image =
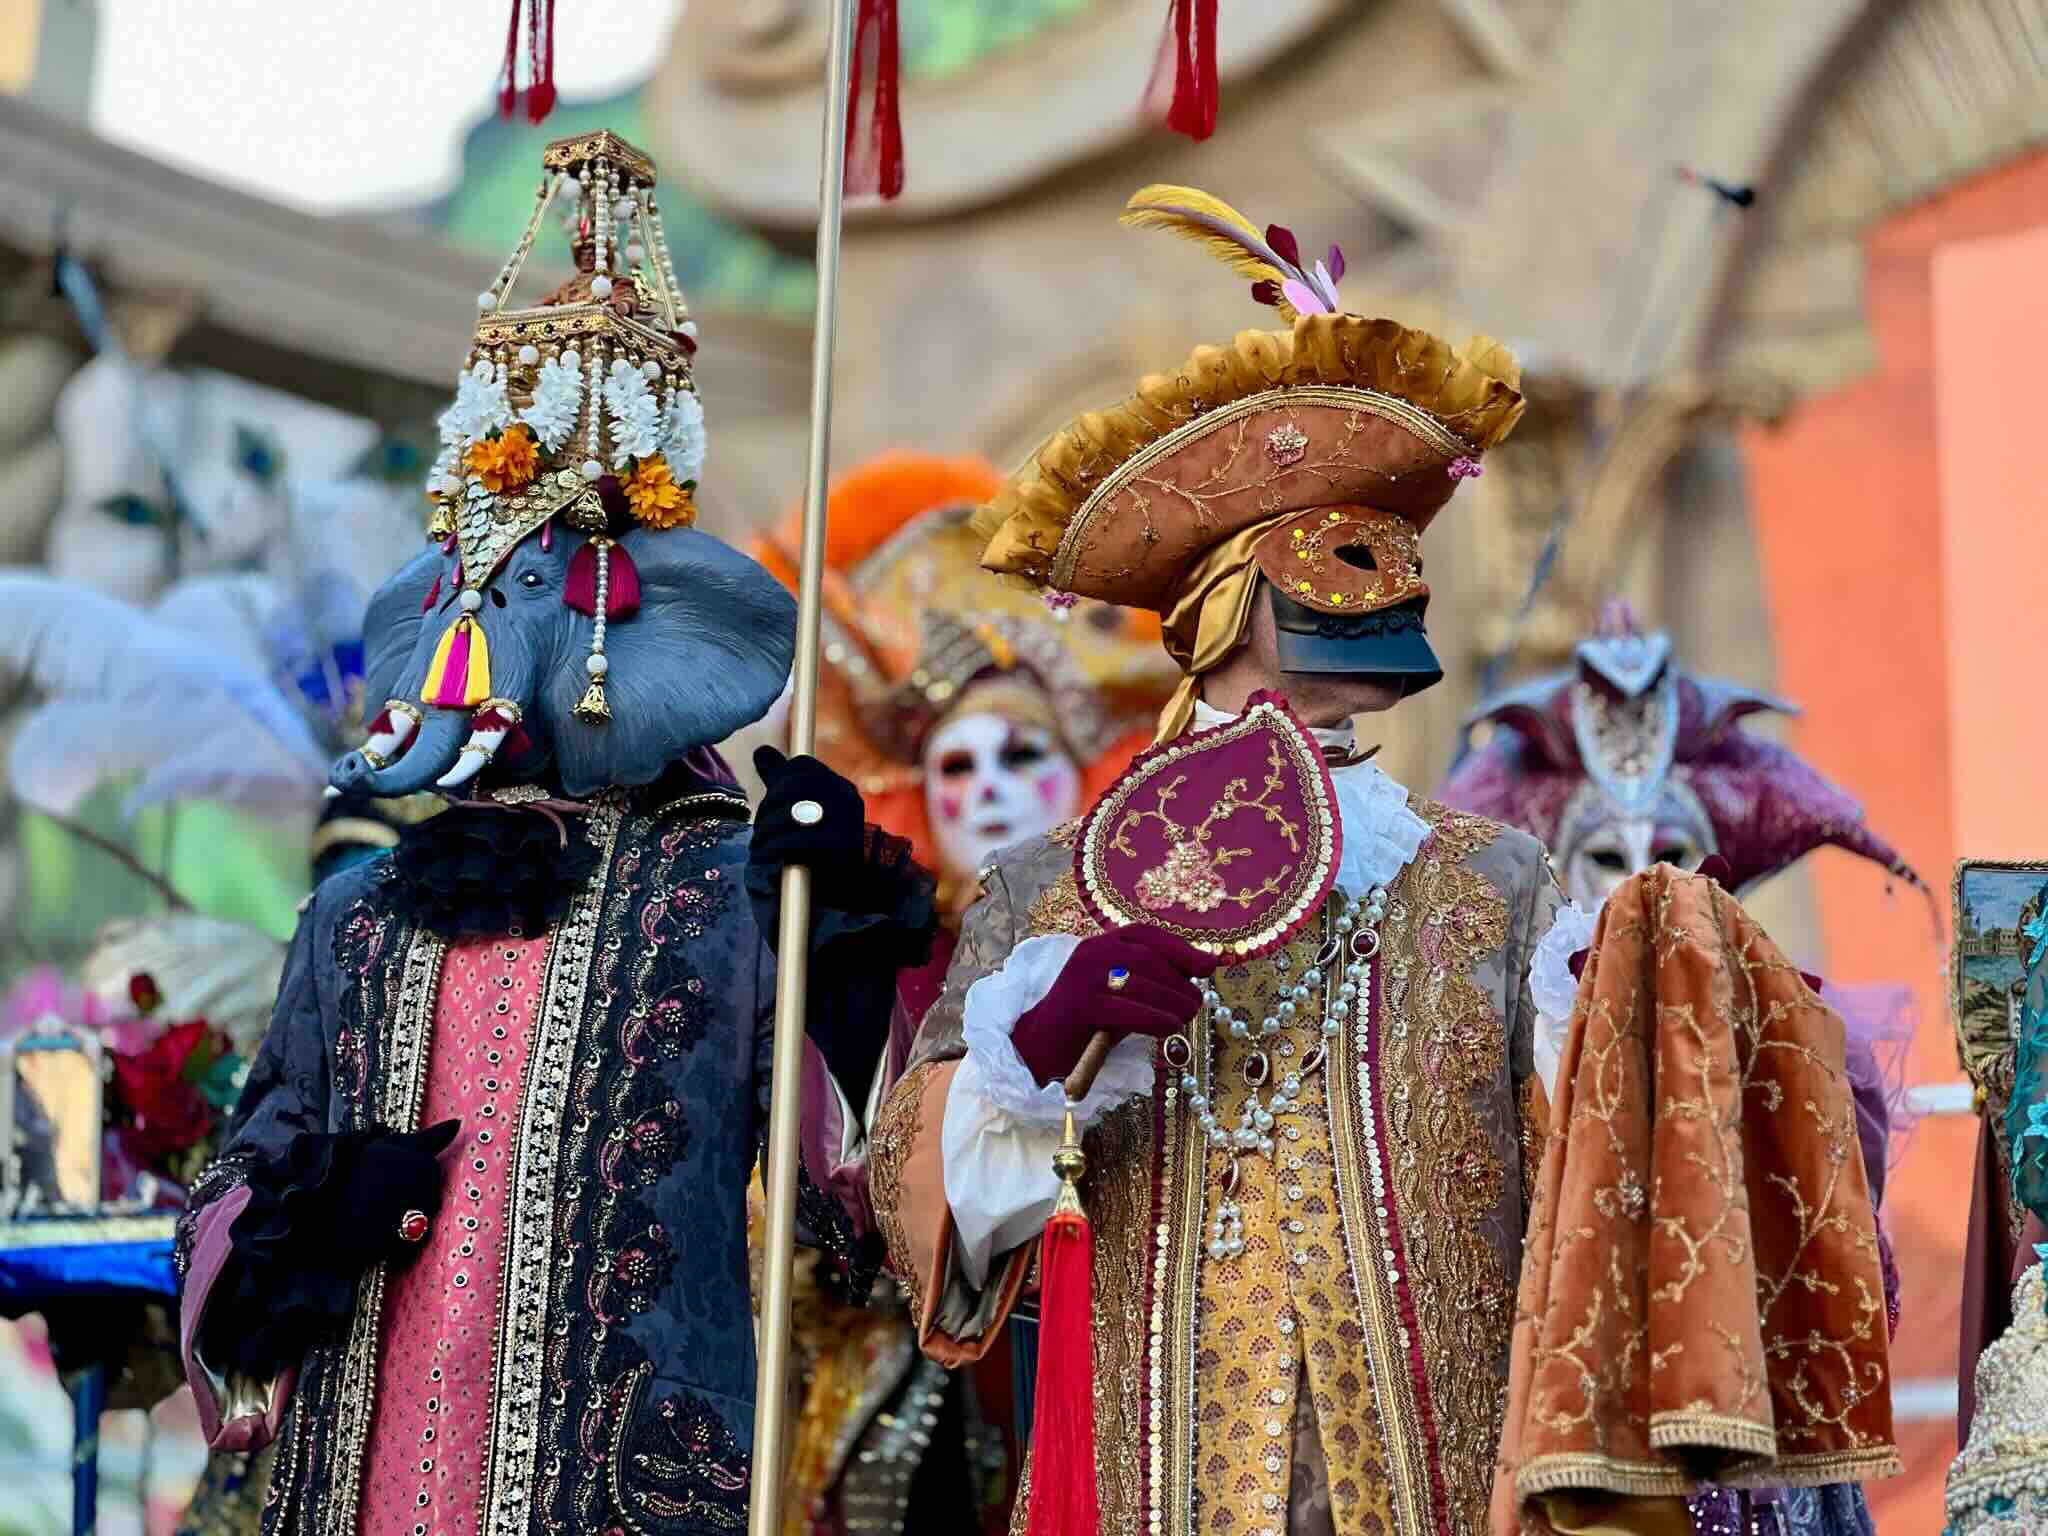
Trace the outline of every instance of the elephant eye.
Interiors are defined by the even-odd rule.
[[[529,589],[538,589],[543,583],[543,579],[539,572],[529,570],[521,574],[519,578],[521,585]]]

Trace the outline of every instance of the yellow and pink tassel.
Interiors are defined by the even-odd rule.
[[[466,590],[462,595],[463,612],[452,623],[439,642],[424,683],[422,699],[429,707],[462,708],[481,704],[492,695],[488,651],[484,632],[474,615],[474,607],[480,607],[480,594]]]

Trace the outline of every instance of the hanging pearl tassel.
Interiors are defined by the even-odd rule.
[[[609,663],[604,651],[609,591],[611,539],[595,537],[589,546],[595,550],[595,573],[594,630],[592,650],[585,662],[590,681],[584,695],[571,711],[574,717],[585,724],[602,726],[612,718],[605,692],[605,681]]]

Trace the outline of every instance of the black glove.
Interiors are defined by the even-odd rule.
[[[862,864],[865,838],[864,803],[858,787],[811,755],[789,758],[770,745],[757,748],[753,761],[765,791],[755,815],[750,854],[750,868],[779,872],[789,865],[803,865],[812,871],[815,890],[835,892],[856,882],[850,878]],[[795,808],[803,804],[817,809],[815,820],[800,819]]]
[[[204,1342],[209,1358],[259,1380],[296,1361],[314,1344],[339,1332],[353,1311],[357,1280],[375,1263],[406,1264],[416,1258],[442,1205],[444,1174],[439,1158],[453,1142],[461,1122],[452,1119],[419,1132],[304,1133],[294,1138],[279,1162],[251,1169],[249,1202],[230,1229],[233,1261],[207,1308]]]
[[[352,1167],[340,1169],[331,1207],[338,1225],[354,1229],[366,1261],[409,1262],[424,1245],[423,1236],[413,1235],[418,1223],[408,1229],[405,1218],[416,1212],[426,1217],[430,1227],[443,1203],[444,1170],[439,1160],[459,1134],[461,1121],[452,1119],[413,1133],[372,1132],[357,1148]]]

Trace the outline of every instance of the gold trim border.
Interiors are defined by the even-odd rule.
[[[1366,1119],[1375,1115],[1374,1089],[1362,1039],[1378,1028],[1385,1007],[1380,956],[1385,954],[1384,931],[1381,951],[1371,961],[1353,1015],[1327,1051],[1325,1106],[1333,1150],[1332,1163],[1343,1233],[1368,1355],[1372,1401],[1391,1470],[1390,1491],[1398,1536],[1435,1536],[1427,1446],[1415,1432],[1421,1416],[1408,1351],[1400,1342],[1400,1310],[1384,1257],[1390,1238],[1361,1182],[1370,1178],[1376,1130],[1367,1131]],[[1385,1147],[1378,1150],[1388,1201],[1396,1199]]]
[[[99,1216],[80,1214],[29,1218],[0,1222],[0,1251],[17,1251],[168,1240],[175,1237],[176,1215],[139,1214]]]
[[[377,1368],[388,1267],[380,1263],[367,1271],[358,1285],[356,1305],[341,1371],[335,1431],[337,1442],[320,1522],[330,1536],[350,1536],[357,1530],[368,1434],[374,1416]],[[423,1098],[433,1016],[447,944],[424,927],[412,935],[402,967],[399,995],[385,1043],[384,1071],[375,1095],[376,1117],[384,1126],[401,1131],[415,1131]]]
[[[1308,893],[1320,889],[1326,897],[1339,859],[1338,819],[1333,799],[1323,793],[1329,782],[1320,749],[1284,710],[1269,700],[1257,704],[1226,726],[1176,739],[1133,766],[1088,812],[1082,828],[1073,871],[1092,916],[1118,927],[1142,922],[1161,927],[1208,953],[1243,959],[1257,958],[1288,937],[1313,914]],[[1147,782],[1186,757],[1231,744],[1254,732],[1277,736],[1288,751],[1301,786],[1303,802],[1317,822],[1308,830],[1316,851],[1297,862],[1292,888],[1258,921],[1222,932],[1171,921],[1157,913],[1130,912],[1121,894],[1101,871],[1106,861],[1104,843],[1109,823]]]
[[[1092,524],[1106,503],[1146,470],[1211,433],[1261,411],[1283,405],[1325,407],[1368,414],[1408,430],[1448,459],[1472,455],[1474,450],[1424,410],[1395,397],[1365,388],[1327,385],[1278,386],[1238,400],[1179,425],[1119,465],[1088,496],[1061,536],[1052,564],[1052,586],[1057,590],[1069,589]]]
[[[547,1355],[548,1295],[552,1269],[557,1183],[572,1075],[597,948],[598,930],[624,812],[615,798],[593,805],[585,832],[600,850],[596,869],[555,931],[526,1069],[505,1238],[495,1361],[495,1384],[486,1462],[487,1485],[478,1528],[486,1536],[521,1536],[529,1529],[538,1445],[543,1369]]]

